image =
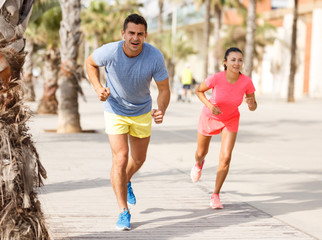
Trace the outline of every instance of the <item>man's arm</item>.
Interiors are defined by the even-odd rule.
[[[104,88],[101,84],[99,78],[99,67],[95,62],[91,54],[87,59],[86,62],[86,68],[89,79],[94,88],[94,89],[96,92],[100,101],[105,101],[108,97],[110,94],[109,88]]]
[[[153,109],[152,112],[152,116],[154,119],[155,123],[159,124],[163,122],[163,118],[170,101],[170,91],[169,82],[168,78],[162,81],[156,81],[156,82],[158,89],[158,95],[157,99],[158,109]]]

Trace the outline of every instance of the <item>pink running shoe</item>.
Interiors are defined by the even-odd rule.
[[[211,197],[210,206],[211,208],[216,209],[222,209],[223,207],[223,206],[220,201],[219,194],[217,194],[213,193]]]
[[[201,164],[201,166],[198,166],[196,162],[191,171],[191,176],[192,182],[196,182],[200,179],[201,175],[201,171],[203,167],[204,163],[205,160],[203,160]]]

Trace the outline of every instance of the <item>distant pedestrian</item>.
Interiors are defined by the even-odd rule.
[[[221,134],[221,147],[214,191],[211,197],[210,206],[216,209],[223,208],[219,196],[220,191],[228,172],[231,160],[232,153],[235,143],[238,131],[240,114],[238,108],[242,103],[244,95],[246,95],[246,102],[250,111],[254,111],[257,107],[257,103],[255,99],[255,89],[251,79],[240,72],[243,64],[243,55],[241,50],[237,48],[230,48],[225,52],[224,63],[225,70],[209,77],[199,85],[195,92],[198,97],[204,104],[199,120],[198,127],[198,143],[195,155],[195,163],[191,171],[191,178],[193,182],[197,182],[201,176],[201,171],[205,162],[205,158],[208,152],[210,141],[213,135]],[[212,94],[209,100],[205,95],[205,92],[212,88]]]
[[[137,14],[131,14],[126,18],[121,32],[123,40],[106,44],[95,50],[91,56],[87,59],[86,65],[89,78],[100,100],[104,102],[104,112],[106,128],[112,152],[112,156],[113,160],[111,172],[111,182],[118,203],[120,214],[116,225],[117,229],[124,230],[130,230],[130,220],[131,216],[128,205],[132,205],[136,204],[136,199],[131,184],[131,178],[138,171],[145,161],[151,133],[151,129],[152,117],[157,124],[162,123],[167,108],[170,100],[170,91],[167,71],[162,53],[157,49],[151,45],[145,42],[147,35],[147,24],[144,18]],[[158,90],[157,109],[152,109],[152,101],[150,93],[150,85],[152,78],[155,80]],[[105,67],[105,70],[107,79],[105,88],[102,86],[99,79],[99,67]]]
[[[193,77],[191,69],[189,64],[186,64],[184,69],[182,71],[181,75],[182,91],[182,95],[181,99],[182,101],[186,101],[190,102],[191,100],[192,91]]]

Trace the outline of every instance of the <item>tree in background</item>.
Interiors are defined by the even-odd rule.
[[[34,49],[36,38],[40,35],[37,31],[42,21],[38,21],[46,11],[47,11],[54,7],[59,6],[58,0],[37,0],[33,6],[32,13],[29,20],[28,27],[25,34],[26,40],[25,50],[27,54],[25,58],[25,62],[23,68],[23,78],[25,85],[25,92],[24,96],[26,101],[35,101],[36,97],[35,94],[33,78],[33,61]],[[50,27],[47,31],[51,31]]]
[[[39,102],[37,110],[38,114],[57,114],[58,106],[58,102],[56,96],[56,92],[58,88],[58,77],[60,66],[60,58],[59,45],[60,41],[59,34],[60,22],[62,18],[62,12],[60,7],[58,3],[58,6],[54,7],[41,16],[39,20],[40,24],[37,30],[37,35],[36,33],[38,49],[45,49],[45,53],[41,57],[43,58],[42,65],[43,75],[42,73],[43,85],[43,95]]]
[[[203,52],[203,60],[204,58],[203,67],[203,79],[207,79],[206,78],[208,75],[209,52],[209,42],[211,29],[211,0],[194,0],[194,2],[199,10],[203,4],[205,7],[204,25],[203,32],[203,48],[202,46]]]
[[[57,114],[58,108],[58,101],[56,97],[56,92],[58,88],[58,80],[60,65],[60,53],[57,48],[51,48],[46,50],[44,58],[44,63],[43,67],[44,73],[42,76],[44,81],[43,90],[43,95],[39,102],[37,110],[37,114]]]
[[[214,69],[215,73],[220,71],[220,66],[222,62],[222,58],[221,60],[223,50],[222,47],[222,41],[220,35],[221,30],[222,32],[222,19],[224,11],[224,7],[233,8],[237,9],[244,8],[241,2],[233,0],[211,0],[211,5],[213,13],[214,23],[213,30],[215,47],[214,48],[214,59],[215,57]]]
[[[164,4],[164,0],[158,0],[158,5],[159,9],[158,16],[158,33],[162,35],[163,31],[163,12]],[[160,38],[156,46],[160,49],[162,47],[161,45],[162,43]]]
[[[289,102],[293,102],[295,101],[294,96],[294,82],[296,70],[296,52],[297,32],[297,28],[298,8],[298,0],[294,0],[293,17],[292,31],[291,46],[291,53],[290,70],[289,81],[288,90],[288,94],[287,101]]]
[[[36,98],[35,93],[33,79],[33,63],[32,58],[34,50],[34,45],[32,40],[27,38],[26,41],[25,47],[25,51],[27,52],[23,69],[23,78],[25,85],[24,96],[26,101],[34,102]]]
[[[266,46],[273,43],[275,38],[270,36],[273,34],[267,34],[277,29],[274,26],[266,22],[264,22],[257,26],[256,29],[254,39],[254,52],[252,61],[254,62],[253,68],[257,71],[255,72],[260,72],[262,68],[262,64],[264,51],[265,47]],[[221,55],[221,59],[223,59],[225,49],[232,47],[237,47],[241,49],[245,49],[246,41],[246,21],[241,25],[227,26],[225,37],[221,39],[222,43],[221,52],[217,52]],[[239,14],[243,16],[246,20],[247,11],[244,6],[239,6]],[[260,73],[259,75],[258,86],[261,86],[262,81]]]
[[[204,41],[203,48],[205,52],[204,53],[204,72],[203,79],[206,79],[208,75],[208,57],[209,47],[210,29],[210,24],[211,26],[210,19],[210,0],[205,0],[205,17],[204,26],[203,39]]]
[[[163,32],[163,16],[162,16],[163,14],[164,0],[158,0],[159,13],[158,16],[158,32],[161,33]]]
[[[214,20],[214,34],[215,50],[214,54],[215,62],[214,70],[215,72],[219,72],[220,70],[220,61],[221,63],[220,55],[218,54],[221,43],[220,38],[220,34],[222,27],[222,22],[223,8],[227,3],[229,1],[225,0],[213,0],[213,1],[211,4],[213,8]]]
[[[171,35],[173,34],[169,31],[164,31],[163,34],[151,35],[148,38],[152,44],[157,46],[158,43],[161,42],[161,46],[160,50],[164,56],[168,72],[170,85],[171,89],[173,86],[175,71],[175,67],[177,63],[181,60],[186,60],[189,55],[196,54],[196,52],[193,47],[191,41],[187,40],[185,36],[184,32],[178,32],[175,37]],[[171,38],[175,38],[174,40]]]
[[[33,0],[5,0],[0,2],[0,6],[1,10],[0,15],[0,185],[0,240],[27,239],[35,239],[44,240],[49,239],[48,231],[45,225],[44,218],[34,187],[42,185],[42,178],[46,178],[46,172],[39,160],[38,154],[30,135],[26,123],[31,115],[30,111],[23,103],[23,93],[21,77],[22,67],[26,53],[24,51],[25,42],[23,37],[31,12]]]
[[[58,112],[58,124],[57,133],[68,133],[81,132],[80,118],[78,100],[78,93],[81,89],[79,83],[81,76],[78,71],[78,65],[77,61],[78,53],[78,49],[81,42],[81,36],[80,25],[81,21],[80,17],[81,13],[81,7],[80,0],[60,0],[60,3],[62,11],[62,19],[59,32],[61,42],[60,46],[61,62],[60,76],[59,80],[60,96]]]
[[[249,0],[246,23],[247,21],[246,28],[246,40],[244,54],[245,55],[244,60],[244,71],[247,76],[251,77],[252,72],[253,68],[253,61],[255,49],[255,42],[256,22],[256,0]]]

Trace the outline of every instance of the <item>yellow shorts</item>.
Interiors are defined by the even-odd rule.
[[[104,110],[105,128],[106,126],[105,132],[108,134],[114,135],[119,134],[124,134],[128,133],[132,136],[140,138],[145,138],[150,136],[151,135],[151,131],[152,117],[151,112],[138,116],[132,117],[123,116],[112,113],[106,112]]]

